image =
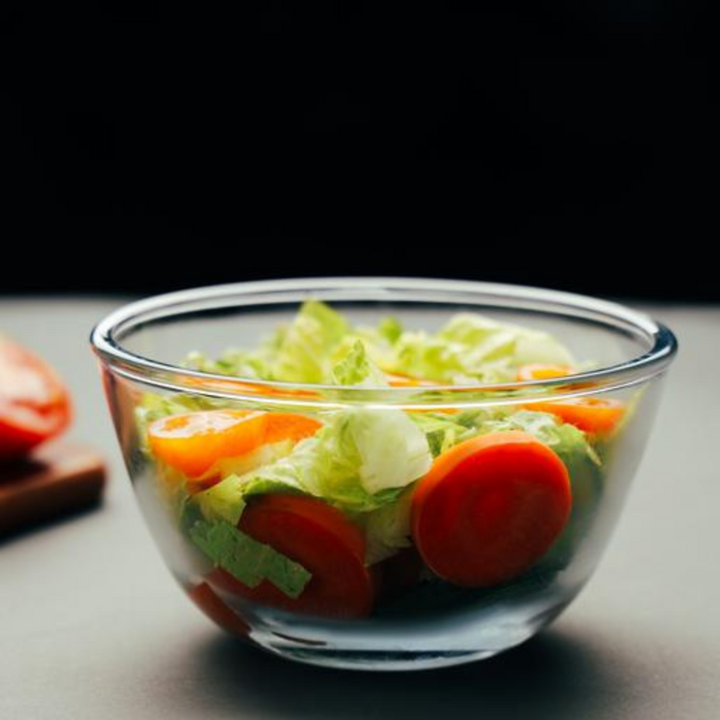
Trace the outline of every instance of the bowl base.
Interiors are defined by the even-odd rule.
[[[430,669],[459,665],[491,657],[509,648],[478,651],[455,651],[445,652],[437,651],[425,652],[411,651],[379,652],[365,651],[331,651],[320,649],[297,649],[260,646],[265,650],[293,661],[325,667],[370,671],[404,671]]]

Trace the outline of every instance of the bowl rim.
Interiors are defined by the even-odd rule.
[[[669,328],[649,315],[616,302],[576,293],[526,285],[465,280],[413,277],[357,276],[336,276],[258,280],[204,286],[154,295],[122,305],[97,322],[90,334],[90,345],[103,364],[120,376],[166,390],[230,399],[258,402],[259,395],[281,404],[328,406],[351,403],[398,404],[405,408],[436,406],[450,407],[505,402],[521,402],[531,395],[533,399],[573,397],[619,389],[646,382],[664,371],[677,353],[678,341]],[[534,311],[544,314],[588,319],[610,329],[645,338],[651,349],[622,362],[558,378],[497,383],[439,384],[417,387],[366,387],[264,380],[211,373],[162,362],[127,350],[118,337],[121,333],[158,320],[204,310],[299,301],[289,293],[305,293],[305,297],[330,298],[355,302],[370,301],[423,302],[422,298],[413,299],[412,293],[427,293],[445,297],[434,302],[465,304],[484,298],[488,306]],[[235,303],[221,304],[232,297]]]

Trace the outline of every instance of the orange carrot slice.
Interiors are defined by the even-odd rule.
[[[617,427],[625,412],[625,406],[623,402],[615,399],[591,397],[579,397],[555,401],[540,401],[527,404],[526,408],[534,411],[552,413],[558,417],[564,422],[571,424],[588,433],[599,435],[605,435],[610,433]]]
[[[156,457],[192,478],[198,478],[205,473],[220,459],[245,455],[265,444],[286,440],[296,442],[315,433],[321,425],[319,421],[304,415],[244,410],[213,410],[189,413],[162,418],[152,423],[148,430],[150,446]]]
[[[520,381],[541,380],[567,376],[572,374],[572,369],[568,366],[556,364],[534,363],[536,364],[528,364],[520,366],[517,373],[517,379]]]
[[[427,380],[424,380],[394,373],[384,373],[390,387],[409,387],[430,386],[437,384]]]
[[[419,481],[412,501],[412,532],[416,547],[431,570],[444,579],[461,586],[484,587],[506,582],[528,569],[548,550],[567,522],[572,504],[569,475],[564,464],[553,451],[530,434],[518,431],[506,431],[479,436],[460,443],[438,457],[429,473]]]

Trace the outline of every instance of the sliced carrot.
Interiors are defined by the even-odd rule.
[[[250,628],[237,612],[230,608],[213,590],[207,583],[203,582],[188,591],[189,598],[214,622],[220,627],[229,633],[245,637],[249,634]]]
[[[442,384],[432,381],[424,380],[398,374],[385,372],[385,376],[388,382],[391,387],[414,387],[433,386],[437,384]],[[450,408],[439,408],[435,409],[430,407],[427,409],[415,409],[408,411],[417,413],[430,412],[439,412],[449,414],[454,414],[460,411],[456,409]]]
[[[220,459],[245,455],[265,444],[289,439],[296,442],[315,433],[321,425],[319,421],[303,415],[244,410],[215,410],[196,412],[166,417],[153,422],[147,431],[152,452],[161,460],[192,478],[198,478],[203,475]]]
[[[479,436],[460,443],[438,457],[429,473],[420,480],[413,495],[412,514],[412,531],[416,547],[431,570],[444,579],[461,586],[484,587],[506,582],[528,569],[548,550],[567,522],[572,504],[569,475],[564,464],[553,451],[530,434],[518,431],[506,431]]]
[[[625,412],[625,406],[623,402],[615,399],[591,397],[580,397],[554,401],[541,401],[529,403],[524,407],[530,410],[551,413],[560,418],[563,422],[571,424],[586,432],[601,435],[609,434],[617,427]]]
[[[266,579],[252,589],[235,579],[222,569],[215,570],[209,580],[218,587],[258,603],[298,613],[337,618],[364,617],[370,612],[373,601],[373,584],[371,576],[364,564],[365,544],[361,530],[349,522],[341,512],[322,501],[311,497],[278,493],[259,496],[253,499],[243,513],[238,528],[260,542],[265,543],[304,567],[313,575],[298,598],[289,597]]]
[[[520,381],[540,380],[568,376],[573,372],[571,367],[564,365],[540,363],[521,365],[517,373],[517,379]]]
[[[191,377],[186,380],[187,383],[203,389],[216,389],[251,395],[268,396],[290,396],[302,398],[313,398],[318,396],[317,392],[311,390],[294,388],[284,388],[271,385],[265,385],[255,384],[237,379],[229,379],[225,380],[213,378]]]
[[[430,381],[411,377],[394,373],[384,373],[390,387],[408,387],[431,386],[438,383]]]

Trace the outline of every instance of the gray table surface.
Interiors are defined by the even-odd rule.
[[[720,307],[629,303],[671,326],[682,347],[669,376],[654,431],[623,516],[599,569],[579,598],[554,625],[520,647],[483,662],[435,671],[381,674],[322,669],[286,661],[246,647],[217,631],[180,593],[164,567],[137,510],[116,443],[87,339],[92,324],[123,301],[102,299],[0,299],[0,328],[45,354],[66,377],[76,397],[77,419],[71,437],[92,444],[106,455],[112,470],[105,503],[97,510],[0,543],[0,719],[129,718],[327,718],[522,717],[583,720],[631,718],[716,720],[720,715],[720,371]]]

